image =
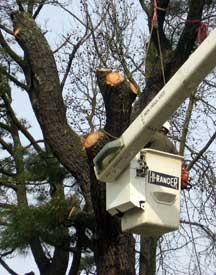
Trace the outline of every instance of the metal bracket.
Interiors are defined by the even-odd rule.
[[[138,160],[139,167],[137,168],[136,169],[136,176],[139,177],[145,177],[147,175],[148,167],[145,161],[145,156],[143,152],[141,150],[140,155],[140,156]]]
[[[145,201],[139,201],[140,207],[140,209],[144,210],[145,206]]]

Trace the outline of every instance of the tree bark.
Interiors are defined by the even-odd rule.
[[[28,70],[24,71],[26,78],[30,85],[29,94],[33,109],[39,122],[46,141],[49,145],[53,152],[61,162],[79,182],[85,197],[87,208],[91,209],[89,178],[89,170],[86,153],[82,145],[81,139],[68,125],[66,117],[66,111],[61,92],[60,82],[56,65],[52,52],[44,36],[41,31],[37,26],[35,22],[29,14],[24,12],[17,12],[12,15],[15,37],[22,48],[24,52],[26,63],[29,65]],[[29,81],[29,70],[31,70],[31,76]]]
[[[26,79],[31,79],[30,83],[30,99],[34,110],[40,124],[46,140],[53,152],[61,162],[71,173],[79,181],[84,192],[86,201],[91,204],[89,197],[89,178],[91,181],[91,191],[93,206],[96,218],[96,232],[95,236],[96,258],[96,262],[98,274],[105,275],[109,274],[130,275],[135,275],[135,261],[134,240],[132,235],[122,233],[120,226],[119,219],[111,217],[106,210],[105,203],[105,185],[98,182],[95,177],[92,159],[106,142],[118,136],[128,127],[129,123],[132,104],[136,96],[133,85],[123,77],[119,83],[111,84],[106,79],[107,73],[99,71],[97,75],[99,84],[105,103],[107,118],[105,129],[105,134],[96,144],[88,149],[88,159],[84,148],[79,137],[75,132],[71,130],[67,123],[65,109],[61,93],[60,83],[54,58],[49,46],[41,31],[37,26],[35,22],[26,12],[14,13],[12,17],[16,39],[24,51],[25,56],[25,60],[29,65],[31,78],[29,78],[29,69],[26,73]]]
[[[105,184],[97,181],[94,172],[92,162],[91,167],[91,189],[92,199],[96,220],[96,233],[95,237],[96,255],[96,260],[98,271],[98,273],[103,275],[108,274],[114,275],[118,274],[123,275],[130,275],[135,274],[135,242],[133,236],[130,234],[124,234],[121,232],[120,221],[119,217],[112,217],[106,210],[106,199]],[[88,155],[91,160],[106,142],[120,136],[123,131],[128,127],[132,105],[132,104],[136,97],[136,91],[129,81],[128,81],[118,73],[100,69],[101,70],[97,70],[97,76],[98,82],[105,104],[107,118],[105,128],[105,134],[95,145],[88,149]]]
[[[157,238],[149,237],[147,238],[142,235],[141,234],[140,245],[140,250],[139,269],[139,275],[154,275],[156,270],[156,258],[157,242]]]

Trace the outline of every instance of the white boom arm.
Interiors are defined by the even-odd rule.
[[[154,134],[163,124],[176,110],[181,104],[197,87],[204,78],[213,70],[216,65],[216,29],[210,33],[210,34],[194,52],[169,81],[160,91],[133,122],[117,140],[107,143],[97,155],[94,159],[96,177],[101,181],[112,182],[120,175],[129,164],[131,160],[149,141]]]

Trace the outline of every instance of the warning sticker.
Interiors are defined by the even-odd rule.
[[[149,171],[148,174],[148,182],[152,184],[163,186],[178,190],[179,188],[179,177],[175,177],[170,175],[165,174],[154,171]]]

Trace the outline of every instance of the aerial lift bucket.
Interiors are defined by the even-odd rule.
[[[106,186],[106,201],[107,211],[112,215],[116,214],[121,216],[122,232],[129,232],[139,234],[143,234],[147,236],[153,236],[160,235],[167,232],[172,231],[177,229],[179,225],[180,209],[181,172],[181,168],[183,157],[178,155],[171,154],[160,151],[149,149],[142,149],[131,162],[129,166],[116,181],[107,183]]]

